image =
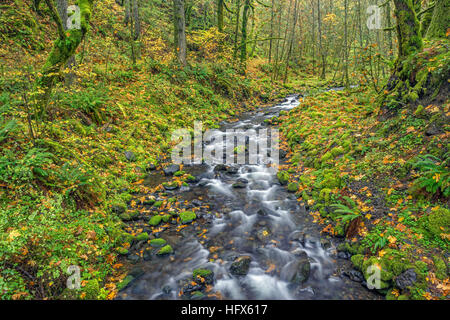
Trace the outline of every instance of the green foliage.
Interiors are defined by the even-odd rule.
[[[344,224],[352,221],[359,217],[360,217],[360,213],[356,208],[352,209],[342,204],[334,204],[330,207],[334,208],[334,212],[338,214],[340,214],[336,219],[341,221]]]
[[[449,161],[449,153],[446,153],[444,162],[438,158],[434,156],[429,154],[424,156],[420,156],[418,161],[414,164],[413,168],[417,169],[421,176],[414,181],[414,185],[416,188],[423,189],[432,194],[435,194],[439,189],[445,198],[450,196],[450,173],[448,161]]]

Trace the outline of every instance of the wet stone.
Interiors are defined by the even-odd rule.
[[[349,279],[355,282],[362,282],[364,281],[364,277],[362,273],[358,271],[353,269],[354,270],[345,271],[344,270],[343,275],[347,276]]]
[[[241,276],[247,275],[249,270],[252,259],[250,256],[242,256],[240,257],[239,257],[231,264],[230,269],[230,273],[234,275]]]
[[[409,287],[413,286],[414,284],[417,280],[417,275],[414,269],[408,269],[397,277],[395,280],[395,283],[398,288],[402,290],[406,289]]]
[[[180,166],[176,164],[172,164],[164,168],[163,171],[166,176],[171,176],[175,174],[176,172],[180,171]]]

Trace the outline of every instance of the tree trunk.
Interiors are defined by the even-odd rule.
[[[239,47],[238,42],[239,34],[240,16],[241,0],[236,0],[235,16],[236,18],[235,32],[234,39],[234,59],[237,59],[238,49]]]
[[[63,24],[64,30],[68,31],[67,30],[68,26],[67,20],[68,22],[68,7],[67,0],[57,0],[56,3],[59,15]],[[75,79],[75,74],[71,71],[66,74],[65,79],[65,84],[68,88],[69,87],[71,86]],[[70,70],[74,67],[76,63],[75,56],[76,55],[72,55],[68,60],[65,67]]]
[[[217,12],[218,30],[219,32],[223,32],[224,26],[224,0],[217,0]]]
[[[399,49],[399,53],[398,58],[400,60],[412,53],[421,50],[423,46],[423,42],[420,33],[420,24],[417,18],[416,13],[414,9],[414,4],[410,1],[398,0],[394,0],[395,8],[395,13],[397,20],[397,33]]]
[[[394,0],[395,10],[395,15],[397,20],[398,54],[394,71],[386,85],[382,103],[382,109],[394,109],[405,106],[408,103],[417,100],[420,95],[424,95],[426,90],[423,87],[424,83],[416,80],[417,67],[420,69],[420,65],[416,65],[414,62],[415,53],[419,51],[423,48],[423,41],[420,32],[420,24],[415,11],[415,5],[412,1]]]
[[[141,24],[139,11],[139,7],[138,0],[132,0],[131,12],[133,17],[134,31],[134,40],[138,40],[140,36],[141,30]]]
[[[240,57],[241,63],[245,64],[247,57],[247,29],[249,14],[249,12],[251,4],[251,0],[245,0],[242,17],[242,25],[241,34],[242,32],[241,40],[240,53]]]
[[[291,56],[294,42],[295,38],[295,32],[297,24],[298,16],[298,11],[297,13],[298,5],[298,0],[295,0],[294,11],[294,20],[293,24],[291,37],[286,62],[284,78],[284,82],[286,82],[288,77],[288,73],[289,63]]]
[[[271,15],[270,28],[270,32],[269,49],[269,63],[271,63],[272,59],[272,54],[273,40],[274,16],[274,12],[275,0],[272,0]]]
[[[450,27],[450,0],[436,0],[434,9],[430,24],[427,32],[426,37],[430,39],[439,38],[445,38],[447,31]]]
[[[345,0],[344,3],[344,11],[345,9],[344,18],[344,56],[345,60],[344,65],[344,78],[345,86],[348,90],[349,86],[349,81],[348,64],[349,66],[348,57],[348,30],[347,26],[348,16],[348,0]]]
[[[317,0],[318,19],[318,23],[319,43],[319,48],[322,61],[322,70],[320,78],[323,79],[325,79],[326,75],[326,59],[322,43],[322,28],[321,15],[320,4],[320,0]]]
[[[185,19],[184,0],[173,0],[174,10],[174,25],[175,29],[174,33],[175,37],[174,42],[176,50],[178,61],[184,68],[187,64],[186,58],[187,52],[185,23]]]

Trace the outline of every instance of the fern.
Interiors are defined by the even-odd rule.
[[[350,221],[352,221],[360,216],[360,212],[356,209],[352,209],[344,205],[340,204],[334,204],[330,207],[335,208],[334,212],[340,214],[342,214],[336,218],[339,219],[343,222],[341,223],[346,223]]]
[[[419,159],[413,166],[413,168],[418,170],[421,176],[414,181],[414,186],[419,189],[423,189],[432,194],[437,193],[439,189],[445,197],[450,197],[450,172],[448,167],[449,153],[444,156],[446,160],[442,161],[438,158],[432,155],[427,155],[419,157]]]

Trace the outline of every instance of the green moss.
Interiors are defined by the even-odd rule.
[[[162,221],[166,223],[171,219],[171,215],[167,214],[162,216]]]
[[[203,269],[199,268],[201,269],[195,269],[193,272],[193,278],[196,279],[198,275],[199,276],[204,278],[212,274],[212,271],[207,269]]]
[[[92,279],[92,280],[87,281],[87,283],[83,290],[86,293],[85,298],[85,299],[90,300],[94,300],[98,299],[100,292],[100,287],[99,283],[96,279]]]
[[[437,256],[433,256],[433,261],[436,268],[436,276],[438,279],[443,280],[447,278],[447,266],[445,262],[440,258]]]
[[[287,185],[289,181],[289,173],[286,171],[280,171],[277,173],[277,177],[281,185]]]
[[[325,188],[321,190],[319,195],[319,199],[324,201],[327,204],[329,204],[331,199],[331,194],[332,190],[328,188]]]
[[[120,255],[126,255],[128,254],[128,250],[127,249],[122,247],[118,247],[117,249],[116,247],[116,252]]]
[[[429,215],[423,218],[422,222],[425,228],[436,237],[440,237],[441,234],[450,234],[450,210],[445,208],[440,208],[434,211]]]
[[[180,214],[181,223],[183,224],[186,224],[191,222],[196,219],[196,214],[194,212],[190,211],[186,211],[181,213]]]
[[[299,184],[294,182],[290,183],[289,182],[288,188],[287,186],[288,191],[293,193],[297,192],[299,188]]]
[[[166,245],[167,241],[163,239],[159,238],[155,239],[150,240],[150,245],[153,247],[161,247],[165,245]]]
[[[165,255],[173,253],[173,248],[169,245],[167,245],[163,247],[158,251],[157,255]]]
[[[158,201],[154,202],[153,206],[158,208],[162,206],[163,201]]]
[[[333,154],[330,152],[326,152],[320,159],[321,162],[323,163],[328,161],[334,158]]]
[[[336,157],[340,155],[344,154],[345,151],[343,147],[336,147],[334,148],[330,151],[333,157]]]
[[[152,216],[149,220],[149,224],[152,226],[156,226],[160,224],[162,220],[162,217],[159,215],[154,215],[156,216]]]
[[[118,236],[117,239],[117,244],[120,245],[124,245],[126,243],[130,244],[134,241],[135,237],[132,235],[126,232],[124,232]]]
[[[183,176],[185,173],[185,171],[178,171],[174,173],[174,176],[177,177]]]
[[[420,260],[419,260],[414,263],[414,264],[416,268],[417,273],[424,275],[428,273],[428,265],[424,262]]]
[[[134,279],[134,277],[130,275],[128,275],[118,284],[117,285],[117,290],[120,291],[125,289]]]
[[[424,106],[422,105],[418,105],[418,106],[415,111],[414,114],[417,116],[423,116],[424,108]]]
[[[142,233],[136,236],[136,240],[139,241],[147,241],[149,240],[149,236],[148,233],[144,232],[145,233]]]
[[[364,255],[360,254],[356,254],[358,255],[353,255],[351,258],[351,260],[353,264],[357,269],[362,270],[364,259]]]
[[[185,180],[186,181],[190,181],[191,182],[196,180],[196,178],[192,175],[188,175]]]

